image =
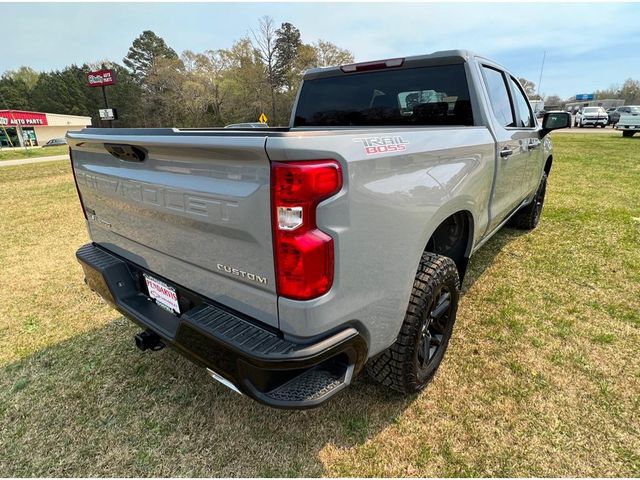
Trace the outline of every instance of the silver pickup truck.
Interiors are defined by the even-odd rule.
[[[383,384],[403,393],[417,392],[429,382],[441,362],[453,330],[460,290],[470,256],[506,223],[520,229],[533,229],[539,221],[553,158],[548,131],[569,126],[571,117],[563,112],[547,112],[540,126],[516,77],[494,62],[465,51],[446,51],[427,55],[346,65],[306,71],[288,128],[244,129],[86,129],[68,134],[73,172],[92,243],[82,246],[77,253],[89,287],[145,330],[135,337],[140,350],[157,350],[168,344],[206,368],[211,376],[228,387],[268,405],[285,408],[305,408],[319,405],[346,387],[364,369]]]
[[[623,137],[632,137],[635,133],[640,132],[640,106],[631,105],[633,106],[625,106],[626,111],[621,114],[615,128],[620,131],[622,131]]]

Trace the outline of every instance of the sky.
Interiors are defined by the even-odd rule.
[[[259,17],[269,15],[277,23],[290,22],[300,29],[303,42],[309,43],[322,38],[352,51],[358,61],[423,54],[440,50],[465,49],[474,51],[502,64],[514,74],[538,83],[544,51],[546,55],[540,91],[544,95],[559,94],[562,98],[622,84],[626,78],[640,78],[640,3],[588,3],[492,4],[436,3],[63,3],[0,3],[3,48],[0,54],[0,72],[26,65],[40,71],[58,69],[74,63],[97,62],[106,59],[121,62],[133,40],[144,30],[153,30],[179,53],[185,50],[200,51],[230,47],[235,41],[257,27]]]

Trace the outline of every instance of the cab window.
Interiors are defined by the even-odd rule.
[[[520,86],[516,80],[512,77],[510,77],[510,81],[514,92],[515,92],[515,103],[519,116],[517,123],[517,127],[534,127],[535,125],[533,115],[530,108],[529,103]]]
[[[509,127],[516,127],[515,118],[511,103],[505,78],[501,72],[491,67],[483,66],[483,72],[490,101],[495,117],[502,126]]]

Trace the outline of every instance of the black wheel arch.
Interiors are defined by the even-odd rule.
[[[424,251],[440,255],[451,258],[455,262],[461,283],[463,281],[467,268],[473,244],[474,220],[470,211],[466,210],[460,210],[449,216],[440,223],[431,236],[428,241]]]

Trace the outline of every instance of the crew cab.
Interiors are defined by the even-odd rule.
[[[575,116],[574,125],[581,128],[590,125],[595,127],[599,126],[605,128],[608,123],[608,116],[603,107],[583,107]]]
[[[620,114],[618,121],[615,127],[617,130],[622,131],[623,137],[632,137],[635,133],[640,131],[640,106],[632,106],[625,106],[625,111]]]
[[[407,394],[421,390],[435,374],[452,335],[460,291],[470,257],[504,225],[531,230],[539,223],[553,157],[549,131],[570,126],[570,114],[549,111],[539,125],[517,77],[495,62],[468,51],[455,51],[314,69],[305,72],[288,127],[257,129],[86,129],[68,134],[72,169],[91,241],[76,252],[88,286],[144,330],[135,339],[140,350],[157,350],[168,344],[207,369],[212,377],[234,390],[273,407],[306,408],[321,404],[348,386],[363,370],[388,387]]]

